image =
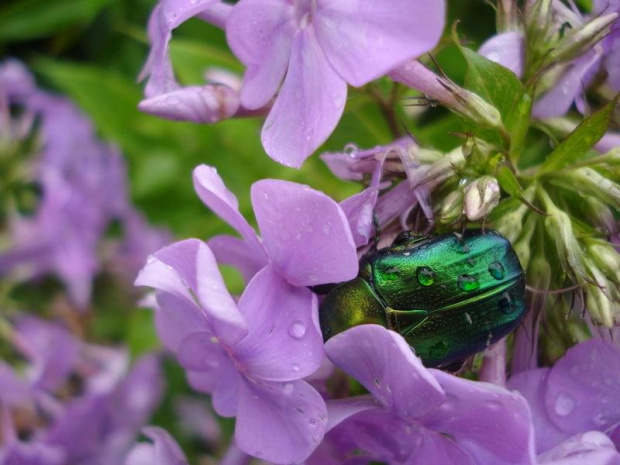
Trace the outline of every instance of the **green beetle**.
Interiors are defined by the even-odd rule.
[[[462,235],[452,233],[438,236],[422,236],[406,232],[397,237],[391,246],[377,251],[361,259],[359,276],[351,281],[337,285],[325,298],[320,308],[320,323],[325,340],[355,325],[375,323],[384,326],[401,334],[427,367],[446,366],[465,359],[507,335],[520,323],[526,313],[524,272],[510,242],[495,231],[468,230]]]

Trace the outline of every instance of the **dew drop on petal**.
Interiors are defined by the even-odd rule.
[[[284,393],[285,394],[291,394],[294,390],[294,385],[291,383],[285,383],[282,388],[282,390]]]
[[[148,264],[153,264],[156,260],[155,256],[151,255],[149,255],[146,262]]]
[[[304,323],[298,320],[294,322],[293,322],[289,328],[289,334],[294,338],[299,339],[303,337],[306,333],[306,327]]]
[[[558,397],[556,401],[555,407],[555,411],[557,415],[562,416],[566,416],[570,414],[573,410],[575,406],[575,403],[573,399],[567,395],[562,393]]]
[[[311,418],[309,421],[309,425],[314,428],[318,426],[318,420],[315,418]]]
[[[176,96],[168,96],[166,99],[166,103],[170,105],[176,105],[180,103],[180,98]]]
[[[301,369],[299,364],[295,363],[297,364],[293,364],[292,369],[297,372]]]

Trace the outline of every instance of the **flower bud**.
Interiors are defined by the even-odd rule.
[[[585,275],[585,271],[582,258],[583,256],[583,251],[576,238],[569,215],[554,206],[550,209],[548,204],[547,209],[549,216],[545,218],[544,223],[546,231],[551,237],[556,246],[559,259],[565,272],[570,276],[573,281],[582,282]]]
[[[614,326],[614,318],[612,310],[613,307],[609,297],[609,284],[600,270],[592,262],[587,262],[587,266],[595,284],[588,283],[585,288],[586,294],[586,306],[588,311],[592,317],[594,322],[610,328]]]
[[[610,235],[618,231],[615,218],[612,209],[595,197],[589,197],[585,199],[585,204],[584,213],[589,222],[595,226],[598,230],[603,232],[607,235]]]
[[[593,169],[588,167],[583,167],[568,171],[562,182],[571,186],[579,186],[579,189],[593,195],[606,204],[612,205],[615,209],[620,210],[620,186]]]
[[[589,244],[587,249],[589,258],[601,271],[604,275],[616,283],[620,284],[620,254],[610,245],[599,242],[593,242]]]
[[[440,221],[445,224],[450,224],[456,222],[461,216],[463,212],[463,193],[460,189],[450,193],[443,201],[439,217]]]
[[[464,210],[467,217],[470,221],[477,221],[482,219],[488,215],[499,203],[500,197],[500,188],[496,179],[490,176],[486,176],[478,179],[465,187],[464,192]]]
[[[497,6],[497,28],[498,32],[517,31],[520,29],[520,14],[517,0],[499,0]]]
[[[412,188],[416,188],[422,185],[430,184],[430,187],[440,184],[455,174],[457,169],[462,168],[465,164],[465,158],[461,147],[458,147],[435,162],[430,165],[421,167],[416,175],[411,177],[410,181]]]
[[[527,205],[521,204],[518,208],[502,216],[494,228],[512,243],[514,243],[519,237],[523,228],[523,219],[528,210]]]
[[[572,33],[562,38],[554,49],[549,54],[549,61],[565,61],[574,59],[581,56],[595,45],[609,33],[609,28],[618,19],[618,14],[613,13],[597,17]]]

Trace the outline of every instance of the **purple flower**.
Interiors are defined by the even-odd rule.
[[[235,54],[247,67],[240,98],[241,104],[250,109],[259,109],[268,103],[280,90],[262,130],[262,140],[265,150],[273,159],[288,166],[299,167],[307,157],[323,143],[335,128],[344,110],[347,93],[347,83],[359,87],[385,74],[406,60],[419,56],[433,48],[442,34],[446,6],[443,0],[431,2],[404,0],[384,0],[380,2],[370,2],[359,0],[241,0],[234,8],[226,24],[228,43]]]
[[[498,63],[514,72],[519,77],[523,77],[525,62],[525,46],[523,37],[518,33],[513,31],[507,32],[494,36],[485,42],[479,49],[480,54],[490,60]]]
[[[565,441],[574,441],[582,434],[580,441],[586,442],[597,435],[586,436],[586,433],[598,431],[611,434],[620,423],[620,348],[598,340],[590,340],[572,348],[551,368],[541,368],[522,372],[512,377],[508,383],[508,388],[518,390],[528,400],[535,428],[537,453],[546,453],[553,448],[560,449]],[[615,462],[599,462],[602,463],[618,463],[620,455],[614,451]],[[602,449],[609,449],[604,440],[601,444]]]
[[[305,459],[322,439],[326,414],[325,404],[320,395],[302,378],[318,369],[322,358],[322,340],[317,326],[317,300],[307,288],[296,288],[284,281],[272,266],[266,266],[253,277],[237,304],[227,292],[213,255],[207,245],[197,240],[187,240],[158,251],[141,273],[136,284],[156,287],[159,307],[156,318],[158,333],[168,348],[176,353],[180,363],[187,369],[191,385],[202,392],[211,393],[215,409],[221,416],[237,416],[235,438],[240,448],[255,456],[279,463],[288,463]]]
[[[493,385],[461,379],[437,370],[426,370],[401,335],[376,325],[364,325],[353,328],[330,339],[325,346],[328,357],[338,366],[362,383],[372,395],[328,402],[330,436],[340,453],[349,456],[357,450],[364,451],[370,459],[393,463],[524,464],[535,463],[532,426],[527,405],[523,397]]]
[[[187,465],[188,463],[185,456],[179,446],[171,435],[166,431],[158,427],[145,427],[142,431],[152,442],[152,444],[144,443],[137,443],[126,458],[125,465]]]

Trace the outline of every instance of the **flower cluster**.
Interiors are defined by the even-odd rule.
[[[0,253],[0,273],[17,281],[53,274],[63,281],[75,305],[83,310],[90,301],[93,279],[104,259],[98,251],[109,227],[116,221],[124,228],[124,236],[109,241],[112,250],[117,249],[108,259],[112,267],[118,261],[124,272],[134,277],[147,255],[170,240],[167,233],[149,227],[143,217],[130,204],[126,190],[127,176],[123,158],[114,148],[98,140],[90,121],[69,101],[36,88],[30,73],[19,62],[7,61],[0,68],[0,149],[3,163],[1,216],[3,247]]]

